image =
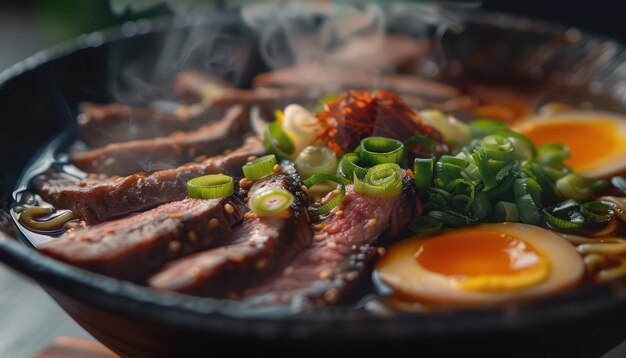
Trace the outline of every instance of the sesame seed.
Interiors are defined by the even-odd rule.
[[[78,183],[78,186],[80,187],[84,187],[88,184],[84,181],[82,181]]]
[[[224,209],[227,214],[233,214],[235,210],[233,206],[231,204],[227,203],[226,205],[225,203]]]
[[[174,252],[178,251],[179,250],[181,246],[180,242],[176,241],[171,241],[170,243],[169,241],[168,247],[169,251]]]
[[[308,187],[307,187],[304,185],[302,185],[301,188],[302,191],[307,194],[309,193],[309,191]]]
[[[260,270],[264,269],[267,265],[267,260],[263,258],[256,262],[255,267]]]
[[[114,230],[108,230],[106,233],[109,235],[113,235],[117,232]]]
[[[241,195],[246,195],[248,194],[248,190],[244,189],[243,188],[240,192]]]
[[[316,230],[323,230],[327,225],[323,223],[318,223],[320,224],[316,224],[312,227]]]
[[[378,255],[382,257],[383,256],[385,255],[386,251],[387,250],[383,247],[379,247],[377,250]]]
[[[289,218],[291,215],[290,211],[288,210],[284,210],[278,214],[279,217],[285,219]]]
[[[198,236],[196,232],[192,230],[191,229],[188,233],[188,237],[191,242],[197,242],[198,238]]]
[[[66,224],[66,228],[67,226],[68,230],[71,230],[81,226],[80,222],[72,221]]]
[[[249,220],[255,217],[255,213],[252,212],[248,212],[245,216],[245,218]]]
[[[408,176],[412,179],[416,178],[415,177],[415,176],[412,170],[410,169],[406,169],[406,172]]]
[[[173,219],[178,219],[182,218],[183,215],[180,213],[177,213],[170,215],[170,218]]]
[[[247,161],[251,162],[257,159],[258,157],[253,155],[251,157],[250,155],[247,159]]]
[[[340,192],[336,189],[334,190],[333,190],[329,193],[332,194],[333,196],[338,194]]]
[[[344,212],[343,210],[339,210],[335,212],[335,215],[340,218],[344,216]]]
[[[294,270],[293,266],[287,266],[283,271],[283,275],[286,276],[290,275]]]
[[[324,295],[324,298],[329,302],[334,302],[338,299],[339,293],[337,288],[331,288],[331,289],[327,291]]]
[[[230,261],[237,262],[242,262],[245,258],[244,256],[239,254],[234,254],[236,255],[231,255],[229,258]]]
[[[244,203],[245,201],[246,203],[249,201],[249,197],[245,197],[244,199]]]
[[[329,242],[328,241],[327,246],[332,249],[336,249],[337,247],[337,246],[336,242],[331,242],[333,241]]]
[[[370,219],[366,222],[366,223],[364,227],[367,228],[371,228],[375,226],[377,222],[378,221],[374,218]]]
[[[319,277],[322,279],[327,279],[331,277],[333,272],[332,271],[331,269],[325,269],[320,272]]]
[[[276,174],[280,172],[281,170],[281,168],[279,164],[275,164],[277,165],[274,165],[273,170],[274,173]]]
[[[202,274],[202,269],[200,267],[196,266],[195,266],[190,269],[190,271],[191,275],[195,277],[200,277]]]
[[[319,241],[317,242],[324,240],[328,235],[327,233],[323,232],[322,233],[318,233],[313,236],[314,241]]]
[[[245,178],[242,178],[239,182],[240,187],[244,189],[249,189],[252,184],[252,183],[249,179]]]
[[[211,218],[208,223],[208,228],[210,229],[214,229],[218,226],[220,222],[219,219],[215,218]]]

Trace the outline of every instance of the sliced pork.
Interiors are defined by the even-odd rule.
[[[155,172],[149,175],[135,174],[125,177],[98,179],[87,178],[80,180],[68,174],[52,169],[34,179],[34,186],[43,199],[59,209],[69,209],[90,225],[154,207],[160,204],[183,199],[186,195],[186,184],[188,180],[201,175],[223,173],[233,175],[241,175],[241,167],[247,162],[249,157],[264,154],[263,145],[257,137],[248,137],[242,146],[227,154],[209,158],[199,163],[193,163],[172,169]]]
[[[71,154],[71,160],[76,166],[88,172],[112,175],[128,175],[143,171],[148,172],[165,169],[174,168],[191,161],[197,156],[202,155],[213,156],[228,148],[233,147],[249,127],[247,114],[243,106],[234,106],[227,113],[223,119],[194,131],[184,133],[180,132],[166,137],[120,143],[113,143],[97,149]]]
[[[189,198],[166,204],[145,212],[90,227],[75,229],[66,233],[57,240],[38,248],[45,254],[73,265],[114,277],[134,281],[141,281],[151,272],[161,267],[165,262],[209,247],[220,237],[231,235],[232,227],[241,220],[245,212],[245,203],[235,195],[229,198],[202,200]]]
[[[355,192],[352,186],[348,187],[346,196],[341,205],[335,208],[329,216],[315,227],[312,246],[298,254],[279,274],[261,285],[246,291],[243,300],[245,304],[253,306],[291,306],[296,309],[304,309],[320,307],[336,303],[368,273],[371,262],[378,251],[375,245],[383,239],[393,237],[403,230],[412,218],[421,211],[421,205],[416,195],[414,186],[409,177],[405,175],[403,185],[403,192],[399,197],[391,199],[375,199],[363,196]]]
[[[279,215],[268,217],[260,217],[256,215],[249,215],[242,225],[238,227],[228,239],[222,240],[223,246],[180,259],[168,265],[160,272],[150,278],[149,285],[157,289],[184,293],[217,297],[232,297],[245,288],[256,285],[273,273],[311,243],[312,232],[306,211],[308,196],[301,188],[302,184],[297,175],[278,175],[257,183],[249,191],[250,195],[264,188],[279,188],[286,189],[294,195],[295,199],[291,207]]]

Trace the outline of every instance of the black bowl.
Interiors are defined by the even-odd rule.
[[[255,353],[264,355],[295,354],[301,356],[351,354],[369,355],[402,352],[503,356],[533,355],[598,356],[626,338],[626,286],[623,280],[604,285],[586,285],[546,300],[491,310],[416,314],[378,314],[352,306],[341,306],[314,312],[245,311],[234,302],[162,293],[72,267],[43,256],[30,247],[13,224],[8,213],[11,191],[23,189],[24,181],[16,178],[25,168],[35,170],[36,161],[26,164],[48,140],[64,132],[46,147],[56,150],[73,137],[77,104],[82,101],[121,101],[137,105],[168,95],[162,92],[174,73],[188,67],[218,73],[245,87],[249,85],[253,75],[267,69],[270,64],[260,50],[264,40],[244,22],[237,9],[128,23],[121,28],[94,33],[29,58],[0,74],[0,105],[5,117],[0,143],[2,147],[5,176],[3,194],[6,199],[0,219],[0,260],[39,283],[81,326],[114,351],[126,356],[159,356]],[[431,8],[396,5],[383,8],[388,30],[418,37],[434,37],[440,39],[432,53],[421,61],[422,65],[438,64],[438,77],[461,82],[470,77],[499,82],[511,81],[525,88],[541,88],[544,94],[541,101],[560,100],[575,102],[586,99],[600,108],[626,112],[622,46],[610,40],[589,35],[562,26],[499,14],[449,11],[439,14]],[[239,56],[212,56],[214,49],[198,43],[183,61],[167,67],[159,59],[174,61],[178,58],[159,56],[164,48],[204,33],[218,33],[223,41],[218,50]],[[447,31],[440,30],[443,20],[449,24]],[[133,89],[144,84],[140,92]]]

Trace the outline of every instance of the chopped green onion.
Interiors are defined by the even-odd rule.
[[[463,169],[467,167],[469,162],[465,159],[456,156],[444,155],[439,158],[439,162],[454,165]]]
[[[253,194],[250,197],[248,204],[251,210],[260,216],[274,216],[284,211],[294,202],[294,196],[288,191],[281,188],[272,188],[266,187],[258,190]]]
[[[326,147],[306,146],[299,154],[295,161],[296,168],[301,178],[306,179],[318,173],[331,174],[336,174],[339,161],[333,151]]]
[[[234,181],[232,177],[220,174],[214,175],[207,175],[191,179],[187,183],[187,195],[192,198],[201,199],[208,199],[221,198],[231,196],[234,192]]]
[[[391,163],[383,163],[375,166],[369,169],[363,179],[362,179],[355,175],[354,178],[354,188],[357,193],[374,198],[389,198],[398,196],[402,189],[402,173],[400,168],[397,164]]]
[[[434,158],[416,158],[414,162],[414,181],[418,189],[427,189],[432,185],[432,181],[434,169]]]
[[[608,188],[609,184],[609,181],[602,179],[592,182],[590,187],[593,192],[601,190]]]
[[[481,140],[480,145],[488,157],[489,159],[498,160],[510,160],[514,158],[513,145],[507,138],[497,135],[487,135]]]
[[[492,203],[490,198],[487,193],[482,191],[478,191],[475,195],[472,205],[471,209],[476,219],[481,220],[488,216],[492,210]]]
[[[497,133],[508,129],[505,123],[497,121],[491,120],[481,119],[472,121],[469,126],[470,128],[471,137],[474,139],[480,139],[488,135]]]
[[[513,150],[514,154],[518,160],[532,160],[536,157],[537,153],[535,146],[531,140],[525,136],[519,133],[508,130],[506,130],[495,133],[507,139],[511,142],[513,146]]]
[[[250,180],[258,180],[271,175],[274,173],[274,166],[278,164],[274,154],[270,154],[265,156],[258,158],[244,165],[242,168],[243,173],[246,178]]]
[[[470,226],[477,224],[477,220],[474,219],[466,215],[460,214],[451,210],[431,210],[427,215],[427,216],[440,221],[446,226],[449,227],[458,228]]]
[[[556,168],[549,166],[543,166],[542,168],[544,172],[545,172],[549,179],[555,181],[571,173],[572,173],[571,169],[567,167],[564,166],[560,168]]]
[[[589,198],[592,193],[591,188],[586,179],[579,175],[574,173],[565,176],[561,178],[556,181],[556,187],[559,193],[564,197],[577,200],[582,201]]]
[[[419,216],[412,220],[408,227],[412,232],[418,236],[430,236],[439,233],[443,225],[444,224],[440,221],[431,217],[425,216]]]
[[[520,218],[518,206],[514,203],[501,201],[496,204],[494,208],[494,220],[497,222],[519,222]]]
[[[369,137],[362,140],[360,146],[361,151],[360,154],[363,162],[370,166],[386,163],[392,163],[396,164],[400,163],[403,157],[404,146],[402,142],[394,139],[379,137]]]
[[[521,197],[527,194],[530,194],[532,198],[535,203],[539,203],[541,200],[541,195],[542,189],[534,178],[521,178],[516,180],[515,179],[514,188],[514,194],[516,199]]]
[[[295,150],[295,146],[293,142],[286,132],[275,122],[269,124],[264,134],[263,142],[266,153],[275,154],[278,159],[289,159]]]
[[[582,216],[578,216],[570,217],[566,219],[563,219],[551,214],[548,210],[544,209],[543,212],[543,216],[548,225],[553,228],[560,230],[569,230],[578,229],[582,227],[585,219],[582,219]]]
[[[526,194],[516,199],[516,203],[518,207],[520,221],[523,223],[539,226],[541,226],[542,221],[538,209],[536,202],[532,198],[531,194]]]
[[[496,175],[487,155],[484,151],[480,150],[472,154],[472,157],[477,167],[484,185],[483,191],[488,191],[496,187],[497,185]]]
[[[355,176],[362,177],[366,175],[367,169],[359,165],[361,160],[358,154],[354,153],[346,153],[343,157],[340,163],[339,168],[339,174],[345,178],[351,179]]]
[[[561,165],[565,160],[569,159],[570,155],[569,148],[561,144],[546,144],[538,148],[538,156],[541,163],[543,164],[552,166],[557,165]]]
[[[404,153],[410,153],[411,149],[417,145],[426,146],[430,152],[433,159],[436,155],[436,147],[433,141],[427,137],[422,135],[417,135],[410,138],[404,142]]]
[[[334,208],[340,204],[345,196],[346,192],[345,184],[341,179],[331,175],[327,174],[317,174],[312,176],[308,179],[304,181],[305,186],[308,188],[321,183],[330,181],[339,184],[339,191],[332,199],[322,206],[318,208],[313,211],[318,215],[325,215],[331,212],[333,208]]]
[[[626,180],[624,177],[620,176],[614,176],[616,177],[612,177],[610,181],[612,185],[616,188],[620,190],[625,194],[626,194]]]

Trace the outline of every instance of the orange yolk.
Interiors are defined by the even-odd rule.
[[[417,262],[426,270],[448,276],[463,277],[469,278],[483,276],[503,276],[516,275],[532,269],[541,264],[543,258],[534,248],[527,243],[513,236],[499,232],[491,231],[472,231],[470,236],[466,233],[448,233],[426,241],[420,246],[415,254]]]
[[[521,130],[521,134],[526,136],[538,147],[545,144],[556,143],[560,143],[569,147],[571,156],[565,163],[574,170],[580,170],[606,156],[614,150],[617,143],[616,138],[617,128],[614,123],[599,120],[592,123],[578,122],[548,122],[533,126],[527,129]]]

